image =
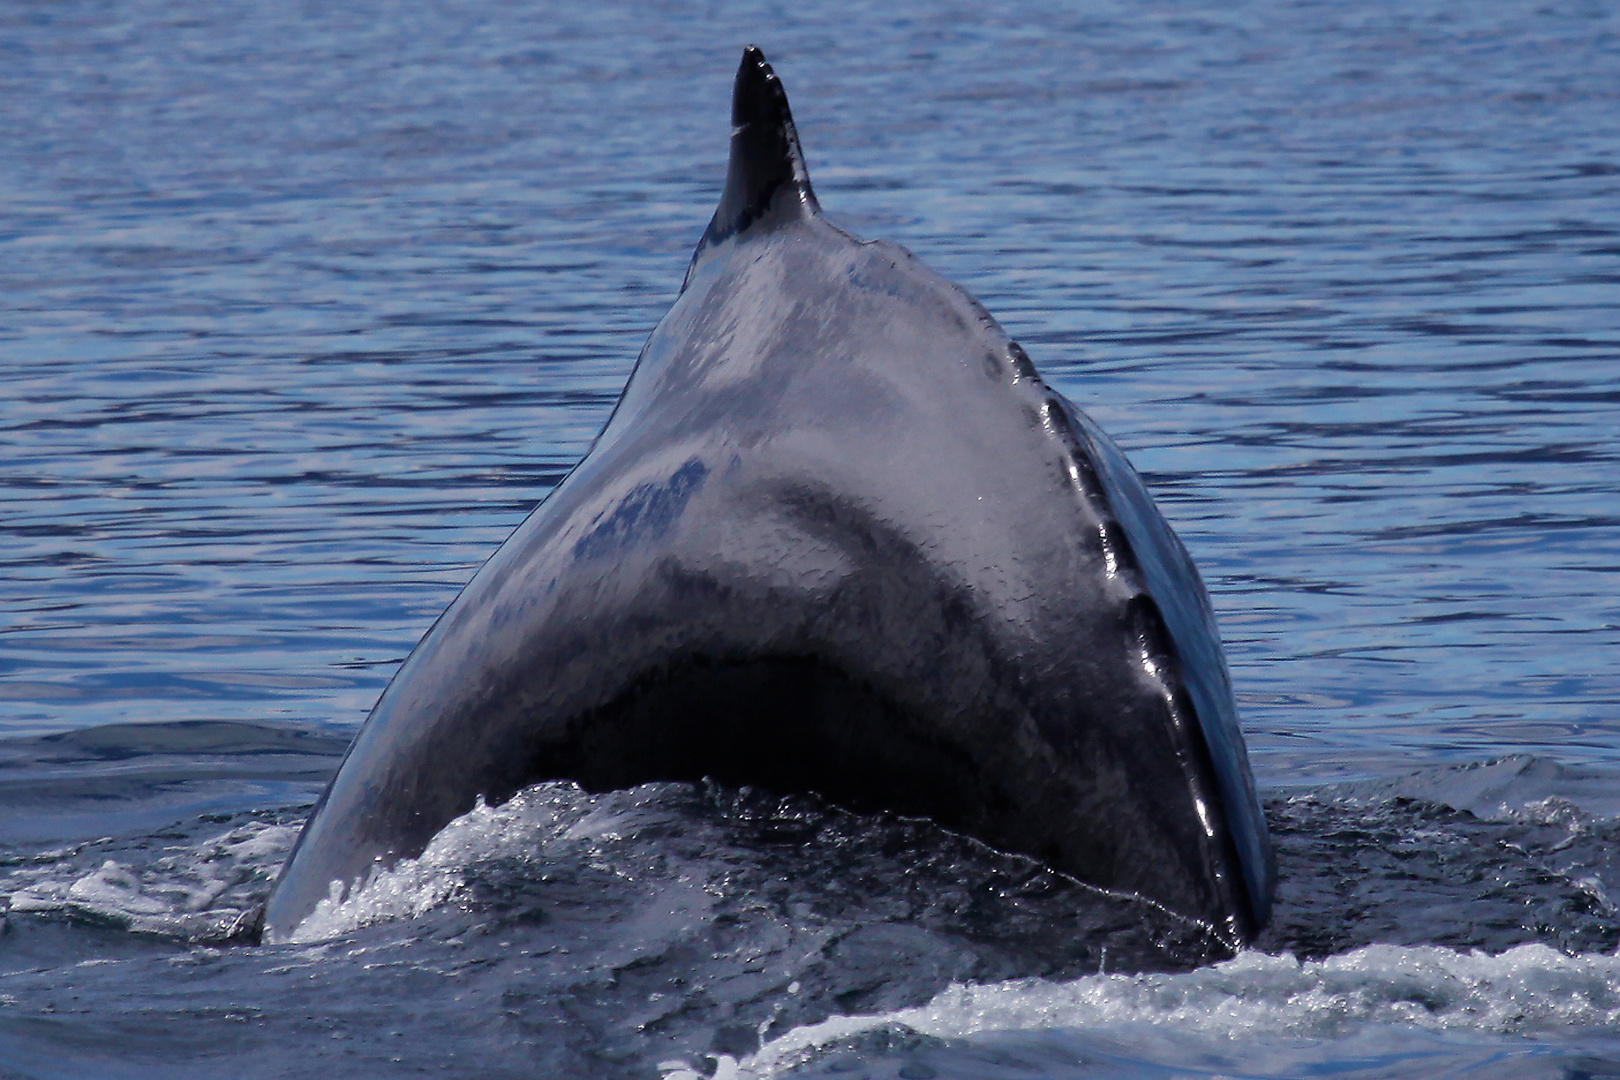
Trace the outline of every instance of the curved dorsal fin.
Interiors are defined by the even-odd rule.
[[[773,209],[800,218],[817,215],[821,210],[812,190],[784,88],[760,49],[752,44],[745,49],[735,82],[732,111],[732,132],[726,184],[718,206],[697,252],[747,229]]]

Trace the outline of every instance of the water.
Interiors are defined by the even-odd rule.
[[[1620,19],[1603,3],[1189,4],[804,6],[495,8],[483,5],[171,5],[0,2],[0,965],[0,1075],[527,1076],[1620,1076],[1620,709],[1616,422],[1620,388]],[[426,853],[288,946],[230,945],[233,920],[261,899],[307,808],[393,669],[470,573],[587,447],[678,282],[719,190],[730,76],[745,42],[762,44],[787,83],[822,204],[855,233],[899,241],[980,297],[1053,381],[1125,445],[1203,569],[1219,613],[1282,869],[1275,922],[1256,948],[1229,960],[1196,932],[914,821],[854,817],[814,800],[668,784],[594,797],[554,784],[457,823]]]

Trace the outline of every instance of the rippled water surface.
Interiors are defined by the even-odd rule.
[[[1620,15],[1606,3],[1320,3],[806,6],[207,5],[0,2],[0,913],[0,1076],[216,1074],[358,1076],[417,1066],[464,1075],[642,1076],[844,1070],[877,1076],[1620,1075],[1620,868],[1613,857],[1620,779]],[[918,823],[857,819],[820,804],[673,785],[597,797],[550,787],[455,826],[417,867],[329,918],[329,941],[261,949],[223,945],[234,917],[261,899],[308,806],[398,662],[484,558],[584,452],[679,283],[723,176],[730,76],[745,42],[762,44],[785,79],[822,205],[854,233],[899,241],[985,302],[1051,380],[1125,446],[1201,566],[1219,612],[1255,767],[1283,859],[1276,923],[1257,949],[1234,958]]]

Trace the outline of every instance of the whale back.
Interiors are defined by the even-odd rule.
[[[570,779],[591,790],[706,777],[786,792],[812,790],[850,808],[922,815],[1106,889],[1136,894],[1242,942],[1265,921],[1274,872],[1212,611],[1195,567],[1124,457],[1091,422],[1040,379],[1029,359],[974,299],[893,244],[858,241],[825,220],[811,191],[784,92],[758,50],[749,49],[738,75],[728,183],[675,304],[649,338],[617,407],[587,456],[485,564],[394,676],[302,835],[265,910],[266,931],[284,938],[338,882],[339,894],[378,867],[418,853],[451,818],[541,780]]]

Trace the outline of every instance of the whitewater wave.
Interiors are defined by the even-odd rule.
[[[1212,1045],[1260,1037],[1346,1040],[1379,1028],[1567,1038],[1571,1030],[1620,1031],[1620,954],[1567,955],[1541,944],[1529,944],[1495,955],[1433,947],[1367,946],[1314,962],[1249,950],[1228,961],[1180,974],[1097,975],[1060,983],[1030,979],[987,985],[952,985],[922,1006],[863,1016],[838,1016],[782,1034],[746,1058],[721,1060],[713,1075],[763,1080],[788,1075],[823,1057],[876,1034],[893,1043],[897,1031],[930,1040],[961,1041],[990,1033],[1085,1032],[1089,1043],[1111,1035],[1134,1046],[1198,1037]],[[692,1080],[703,1075],[686,1062],[665,1062],[664,1080]]]
[[[419,857],[399,860],[393,867],[373,872],[361,885],[345,893],[337,883],[289,936],[289,942],[308,943],[337,937],[387,920],[417,917],[456,898],[467,889],[470,870],[486,870],[493,863],[502,863],[510,871],[517,862],[538,869],[543,856],[561,846],[616,838],[644,823],[636,812],[646,806],[630,799],[599,800],[583,794],[571,783],[546,783],[527,789],[496,808],[479,799],[474,809],[452,821],[436,835]]]

